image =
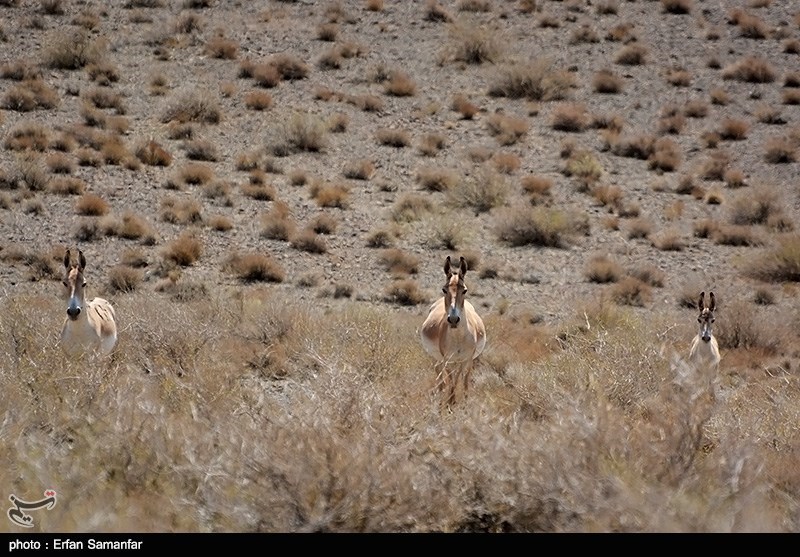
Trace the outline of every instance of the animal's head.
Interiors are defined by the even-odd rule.
[[[86,283],[84,276],[84,272],[86,265],[85,255],[78,249],[78,260],[77,264],[72,264],[70,250],[67,248],[64,259],[65,275],[63,282],[69,300],[67,310],[67,314],[70,319],[75,320],[80,316],[84,302],[84,290]]]
[[[697,320],[700,325],[700,336],[703,341],[708,342],[711,340],[712,332],[712,325],[715,321],[714,312],[716,308],[716,300],[713,292],[709,293],[710,302],[708,306],[705,305],[705,292],[701,292],[698,304],[699,315]]]
[[[460,257],[460,263],[457,271],[454,271],[450,256],[447,256],[444,266],[444,272],[446,277],[446,281],[442,291],[444,295],[445,306],[447,310],[447,320],[450,326],[454,328],[458,326],[462,316],[464,308],[464,300],[467,290],[464,280],[467,270],[467,264],[464,256]]]

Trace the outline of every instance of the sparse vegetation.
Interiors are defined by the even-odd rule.
[[[300,1],[124,0],[120,3],[53,0],[0,0],[0,261],[4,264],[0,329],[0,484],[29,501],[50,486],[60,492],[56,508],[33,512],[34,530],[141,532],[517,533],[800,532],[799,412],[800,404],[800,206],[798,202],[800,12],[787,1],[607,0]],[[444,256],[468,261],[467,297],[486,323],[487,344],[472,373],[468,399],[440,413],[433,362],[421,348],[421,319],[442,297]],[[63,358],[58,332],[65,317],[62,282],[64,248],[82,249],[89,260],[87,296],[107,297],[117,310],[119,342],[111,360]],[[723,354],[718,374],[703,375],[684,360],[697,329],[698,294],[717,294],[715,331]]]

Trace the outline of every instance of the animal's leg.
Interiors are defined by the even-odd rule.
[[[469,386],[472,369],[472,362],[466,364],[465,368],[462,373],[463,381],[463,396],[466,401],[468,388]]]

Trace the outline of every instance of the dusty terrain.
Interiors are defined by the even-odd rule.
[[[684,352],[696,330],[696,299],[701,291],[715,291],[724,373],[795,378],[798,370],[798,268],[780,274],[754,265],[784,242],[797,241],[800,189],[800,11],[794,2],[771,0],[318,1],[130,0],[123,2],[0,0],[0,297],[38,296],[56,343],[64,248],[81,249],[88,259],[89,295],[102,295],[116,305],[121,328],[120,347],[130,349],[130,369],[148,371],[146,314],[169,314],[164,331],[191,312],[191,327],[216,319],[208,312],[255,290],[320,309],[337,309],[334,325],[363,307],[402,317],[395,332],[406,334],[402,381],[425,358],[409,323],[421,322],[442,285],[445,256],[467,256],[469,297],[487,321],[489,367],[501,374],[511,323],[541,327],[552,349],[570,325],[591,321],[583,309],[601,300],[623,308],[652,326],[652,335]],[[201,528],[235,530],[237,525],[203,517]],[[119,527],[153,528],[145,518]],[[451,526],[420,522],[416,529],[447,529]],[[635,332],[628,351],[647,345]],[[371,529],[405,529],[390,520]],[[792,517],[771,530],[797,524],[795,504]],[[687,515],[666,529],[686,529]],[[135,382],[118,369],[115,381]],[[254,519],[250,529],[272,529]],[[536,405],[526,399],[521,416]]]
[[[124,9],[108,9],[89,2],[56,2],[61,13],[47,14],[42,2],[9,2],[2,5],[3,65],[23,64],[57,94],[57,107],[24,111],[3,108],[2,129],[5,138],[23,124],[40,123],[53,139],[85,124],[81,111],[91,90],[108,87],[118,98],[117,107],[94,110],[124,118],[122,142],[129,152],[153,139],[174,157],[169,166],[105,164],[72,167],[71,174],[108,202],[112,216],[131,211],[146,218],[156,230],[156,243],[141,248],[152,271],[163,248],[189,227],[202,241],[202,256],[184,269],[180,280],[236,286],[238,279],[223,270],[226,257],[233,251],[268,253],[287,271],[281,287],[312,297],[333,284],[350,285],[354,298],[381,302],[389,275],[367,238],[377,229],[392,228],[390,243],[418,260],[412,276],[430,299],[438,292],[444,255],[471,252],[478,268],[491,266],[496,278],[471,277],[472,295],[486,311],[494,311],[501,302],[525,308],[549,322],[563,317],[575,301],[602,295],[607,287],[587,280],[584,270],[591,255],[604,253],[627,269],[649,263],[665,273],[663,284],[645,304],[646,311],[673,311],[684,290],[716,290],[721,300],[750,295],[753,285],[736,266],[763,246],[733,247],[695,236],[692,225],[705,218],[726,222],[731,200],[760,185],[775,188],[790,223],[798,217],[797,163],[768,163],[764,155],[768,139],[797,133],[798,105],[783,102],[784,79],[797,78],[797,55],[785,46],[798,36],[797,12],[781,1],[750,9],[747,2],[698,2],[685,14],[667,13],[660,1],[601,2],[597,5],[575,2],[477,2],[473,12],[456,2],[436,4],[453,22],[435,20],[427,2],[378,2],[372,11],[366,2],[127,2]],[[87,253],[97,280],[137,241],[102,235],[89,243],[76,240],[76,196],[24,191],[22,185],[2,212],[3,246],[48,253],[76,245]],[[659,122],[666,109],[680,114],[691,100],[707,103],[707,116],[687,119],[679,134],[663,134],[677,143],[681,161],[673,172],[653,171],[645,160],[611,154],[592,125],[579,132],[553,130],[553,114],[562,103],[583,103],[588,118],[620,118],[623,136],[660,135]],[[506,245],[493,231],[504,207],[530,203],[519,182],[528,174],[553,181],[546,205],[587,215],[589,231],[560,248]],[[169,191],[165,185],[189,163],[183,139],[171,139],[165,113],[188,96],[197,96],[218,108],[218,123],[189,123],[194,138],[209,142],[216,161],[201,161],[231,192],[223,198],[205,198],[196,184]],[[335,221],[335,230],[324,237],[326,253],[311,253],[259,235],[259,217],[273,205],[241,194],[251,171],[237,169],[237,159],[247,156],[266,172],[263,180],[275,187],[275,199],[286,202],[299,229],[323,213]],[[471,179],[483,164],[468,156],[474,151],[515,156],[519,167],[499,175],[505,184],[502,202],[481,213],[449,204],[442,193],[426,191],[416,178],[421,169],[451,171],[458,181]],[[574,76],[574,83],[559,100],[499,97],[489,94],[504,68],[543,60]],[[341,113],[350,121],[342,133],[324,133],[322,150],[277,157],[270,153],[270,139],[296,111],[328,120]],[[70,70],[47,67],[47,52],[89,18],[87,43],[99,41],[97,60],[115,77],[105,85],[88,75],[85,66]],[[602,170],[596,183],[617,188],[621,203],[603,206],[593,195],[579,193],[575,178],[565,176],[562,148],[567,142],[593,153]],[[265,88],[239,75],[244,62],[265,63],[280,53],[306,65],[306,75]],[[302,171],[310,182],[340,184],[349,190],[345,208],[320,207],[309,193],[310,185],[290,185],[290,172]],[[723,78],[724,69],[750,55],[765,59],[774,69],[774,80],[763,84]],[[722,179],[702,179],[702,166],[717,149],[729,155],[727,168],[741,171],[747,185],[734,191]],[[487,120],[496,113],[515,116],[530,128],[516,141],[506,146],[487,129]],[[164,222],[160,215],[167,198],[196,200],[200,215],[190,224]],[[702,134],[716,131],[725,118],[742,119],[750,129],[743,140],[721,140],[714,150],[706,146]],[[393,222],[392,209],[405,194],[427,197],[432,207],[410,222]],[[491,59],[477,64],[456,59],[462,40],[490,41]],[[630,240],[620,206],[631,207],[652,226],[648,237]],[[760,19],[768,35],[750,39],[732,20],[735,7]],[[407,96],[388,95],[381,74],[404,71],[414,88]],[[606,68],[622,79],[619,93],[597,93],[591,85],[594,75]],[[647,51],[642,65],[615,64],[616,52],[637,40]],[[381,146],[375,136],[383,128],[405,131],[411,143],[406,147]],[[322,68],[318,60],[341,44],[356,52],[337,68]],[[344,167],[366,160],[375,166],[367,181],[345,178]],[[5,265],[5,284],[29,289],[24,266]],[[247,109],[245,95],[259,89],[272,97],[272,105],[262,111]],[[0,156],[4,175],[13,177],[22,152],[5,147]],[[427,134],[437,134],[445,146],[428,157],[417,149]],[[683,249],[656,249],[651,240],[664,232],[676,235]],[[231,58],[215,58],[209,42],[220,36],[230,41]],[[458,94],[479,108],[470,120],[452,108]],[[450,250],[436,243],[441,227],[456,227],[456,243]],[[778,111],[780,125],[761,123],[754,116],[762,105]],[[362,110],[349,98],[372,95],[382,107],[375,112]],[[686,175],[698,182],[693,196],[674,192]],[[209,227],[210,217],[225,215],[233,228],[220,232]],[[575,42],[573,35],[583,25],[592,30],[598,42]],[[671,85],[667,75],[678,68],[689,75],[686,85]],[[308,272],[317,275],[318,286],[303,288],[296,285]],[[713,90],[723,89],[729,101],[722,106],[711,101]],[[330,40],[319,39],[324,25],[336,30]],[[3,80],[5,94],[18,83],[7,74]],[[719,203],[709,203],[704,193],[717,190]],[[24,209],[32,198],[41,202],[37,210]],[[779,299],[793,299],[793,292],[775,291]],[[486,38],[463,39],[467,33],[486,33]],[[322,90],[334,93],[328,100],[318,98]],[[152,290],[156,280],[138,286]]]

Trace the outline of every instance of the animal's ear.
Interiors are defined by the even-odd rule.
[[[449,255],[448,255],[445,261],[444,266],[444,272],[448,278],[451,274],[451,259]]]
[[[460,258],[460,274],[463,278],[464,277],[467,271],[467,264],[465,259],[462,255]]]
[[[66,269],[70,269],[70,253],[69,249],[67,249],[64,258],[64,265]]]
[[[709,307],[710,311],[714,311],[716,306],[716,302],[714,292],[710,292],[710,305]]]
[[[698,309],[702,312],[704,308],[704,301],[705,293],[703,290],[700,295],[698,303]]]
[[[86,265],[86,260],[81,250],[79,250],[79,260],[80,268],[81,270],[85,269]]]

